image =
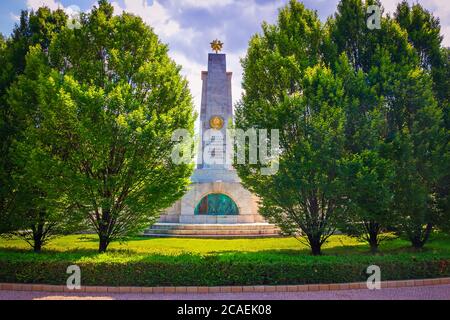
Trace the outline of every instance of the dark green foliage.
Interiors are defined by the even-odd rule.
[[[435,196],[429,205],[435,213],[432,224],[442,228],[447,228],[450,220],[449,192],[450,188],[450,157],[449,153],[450,131],[449,110],[450,96],[450,85],[449,48],[442,48],[442,37],[440,23],[438,18],[434,17],[432,13],[424,8],[421,4],[417,3],[410,6],[407,1],[402,1],[397,7],[395,14],[395,19],[399,24],[407,33],[410,42],[416,50],[419,56],[422,69],[426,71],[431,77],[433,81],[433,89],[435,93],[435,97],[443,114],[444,122],[444,126],[446,133],[442,147],[439,153],[442,160],[441,166],[442,170],[445,174],[439,177],[437,182],[428,187],[433,189]]]
[[[273,27],[263,23],[263,34],[252,37],[246,57],[243,61],[245,92],[237,109],[236,125],[243,129],[256,128],[280,129],[280,170],[272,177],[260,176],[257,166],[236,166],[244,184],[261,198],[261,212],[270,220],[277,223],[288,233],[301,230],[311,247],[320,247],[334,227],[351,230],[357,235],[368,241],[375,253],[386,228],[395,227],[408,237],[416,248],[421,248],[427,240],[432,229],[445,220],[448,201],[444,195],[448,186],[448,131],[444,126],[445,109],[439,98],[439,88],[434,85],[431,69],[433,64],[439,65],[439,72],[443,73],[441,58],[439,24],[431,15],[416,8],[410,14],[407,7],[402,9],[402,24],[389,16],[381,18],[381,29],[370,30],[367,26],[367,6],[380,1],[342,0],[339,4],[335,15],[322,26],[314,14],[297,1],[292,1],[280,11],[277,23]],[[415,25],[422,25],[417,33]]]
[[[246,92],[236,111],[236,127],[246,130],[253,128],[280,129],[280,147],[283,151],[280,157],[278,174],[266,176],[260,174],[260,165],[235,165],[243,184],[261,198],[260,213],[271,221],[277,223],[285,233],[299,235],[300,229],[315,255],[320,254],[322,245],[334,231],[336,216],[341,213],[342,188],[342,160],[344,148],[344,107],[346,102],[343,96],[342,82],[334,77],[330,70],[319,63],[319,54],[321,26],[316,14],[296,1],[290,1],[289,5],[280,10],[277,26],[263,25],[264,34],[253,36],[246,58],[242,61],[245,72],[243,86]]]
[[[345,143],[346,155],[344,169],[345,183],[344,188],[347,196],[346,213],[339,222],[341,229],[366,241],[370,244],[372,252],[376,252],[380,243],[384,238],[382,234],[388,226],[395,222],[392,212],[393,196],[392,192],[394,176],[393,164],[387,159],[383,155],[387,145],[385,140],[386,132],[386,122],[382,105],[377,100],[376,90],[371,86],[366,74],[362,70],[356,71],[349,61],[347,55],[342,54],[336,66],[336,74],[343,79],[344,87],[348,101],[345,111],[346,116],[345,129]]]
[[[382,280],[399,280],[444,277],[450,276],[450,255],[426,254],[414,256],[408,254],[379,256],[325,257],[314,257],[280,254],[226,254],[219,256],[208,256],[204,257],[196,255],[166,256],[152,256],[142,261],[128,262],[82,262],[68,259],[48,260],[32,257],[23,260],[23,253],[0,253],[0,282],[57,284],[64,285],[67,279],[66,269],[69,265],[76,264],[82,269],[82,285],[109,286],[212,286],[235,285],[288,285],[351,282],[363,282],[367,280],[366,267],[374,264],[380,266],[382,273]]]
[[[431,12],[423,8],[421,4],[417,3],[410,6],[408,2],[404,0],[398,6],[394,15],[395,19],[402,28],[407,31],[408,38],[416,50],[419,56],[421,65],[425,70],[430,71],[433,78],[434,87],[437,93],[437,98],[440,100],[448,99],[449,92],[447,87],[443,84],[446,80],[439,71],[443,66],[445,57],[441,51],[443,37],[441,33],[441,29],[439,19],[433,16]]]
[[[343,224],[342,230],[349,234],[355,235],[361,238],[369,244],[372,252],[376,252],[381,241],[385,240],[382,234],[385,232],[387,227],[393,225],[393,214],[391,214],[391,210],[393,203],[392,186],[394,182],[394,171],[389,161],[381,158],[376,152],[366,150],[349,157],[345,170],[346,180],[346,189],[349,193],[348,209],[347,213],[342,219]]]
[[[41,8],[35,12],[22,11],[20,22],[15,28],[11,37],[2,44],[0,51],[0,62],[2,66],[0,74],[0,150],[2,154],[0,165],[0,233],[9,232],[21,236],[37,251],[53,236],[76,229],[74,220],[66,213],[65,217],[57,212],[66,208],[50,208],[49,202],[58,200],[54,199],[47,201],[48,192],[42,189],[42,183],[38,183],[38,177],[32,172],[39,166],[41,172],[48,169],[54,169],[50,163],[38,153],[39,145],[35,149],[19,147],[21,143],[28,141],[28,146],[36,142],[36,129],[34,135],[26,128],[35,120],[34,125],[38,125],[38,107],[34,102],[32,96],[36,89],[28,82],[30,91],[24,94],[28,100],[19,106],[14,106],[11,102],[8,90],[15,81],[21,82],[25,80],[18,80],[25,71],[26,57],[31,47],[37,45],[45,51],[48,50],[51,40],[65,25],[67,17],[61,9],[53,12],[46,8]],[[28,76],[37,77],[37,71],[31,69],[37,66],[35,62],[28,69]],[[39,177],[45,179],[56,172],[47,170],[47,177]],[[31,159],[40,160],[39,164]],[[65,225],[72,227],[61,228]]]
[[[353,63],[353,68],[360,71],[356,79],[357,86],[351,84],[355,77],[346,77],[349,96],[360,101],[360,106],[350,113],[348,136],[350,151],[360,153],[367,149],[382,162],[386,162],[387,167],[383,170],[378,163],[372,168],[380,173],[387,168],[393,169],[392,174],[382,173],[387,179],[378,180],[378,189],[385,189],[384,197],[378,198],[378,205],[372,203],[372,208],[379,211],[374,215],[358,214],[362,220],[376,226],[396,225],[409,236],[414,246],[421,247],[426,241],[432,226],[436,224],[439,213],[435,204],[436,192],[435,186],[445,172],[445,162],[440,158],[446,151],[445,132],[442,121],[442,110],[437,104],[433,94],[431,78],[427,72],[421,68],[422,55],[409,46],[407,36],[393,19],[383,18],[381,30],[371,31],[357,23],[362,31],[359,39],[355,39],[352,32],[346,45],[337,48],[338,52],[344,50],[350,62],[356,53],[362,55],[357,64]],[[348,10],[354,10],[354,2],[351,6],[349,1],[341,1],[335,23],[330,26],[332,39],[339,45],[339,37],[346,37],[346,31],[338,26],[350,24],[358,19],[344,13]],[[365,199],[369,199],[377,192],[373,190],[365,189],[353,189],[352,195],[361,196],[359,203],[365,205]],[[382,209],[390,200],[392,205],[387,211]],[[338,72],[344,75],[349,75],[341,70],[343,66],[337,65]],[[363,82],[358,81],[359,77],[366,78]],[[365,135],[358,134],[360,130],[364,130]],[[369,181],[372,177],[368,175],[364,178]],[[360,5],[360,10],[364,12],[364,6]]]

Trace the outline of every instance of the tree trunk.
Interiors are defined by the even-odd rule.
[[[424,244],[421,240],[419,236],[416,236],[410,239],[410,240],[413,248],[417,250],[418,250],[422,249]]]
[[[44,224],[45,223],[39,222],[36,227],[32,229],[33,231],[33,249],[35,253],[37,253],[41,252],[43,244]]]
[[[106,252],[108,246],[110,242],[109,226],[111,217],[109,209],[105,210],[107,209],[103,210],[101,220],[99,224],[99,233],[98,231],[99,239],[99,252],[102,253]]]
[[[106,252],[107,248],[109,244],[109,240],[108,237],[104,236],[100,236],[99,239],[99,253],[103,253]]]
[[[433,227],[432,224],[428,223],[424,231],[421,226],[415,233],[410,238],[413,248],[419,250],[423,248],[425,244],[428,240],[431,233]]]
[[[308,235],[309,245],[310,243],[311,251],[312,255],[316,256],[321,255],[321,248],[320,235],[319,237],[311,235]]]
[[[374,222],[369,222],[368,226],[367,224],[367,229],[368,237],[367,239],[370,246],[371,251],[372,255],[378,252],[379,243],[378,238],[380,232],[380,228],[378,223]]]
[[[370,239],[369,241],[370,249],[372,254],[376,254],[378,251],[378,242],[375,238],[375,240]]]
[[[321,254],[321,246],[317,244],[315,244],[311,246],[311,251],[312,255],[316,256],[320,256]]]
[[[33,249],[35,253],[40,253],[42,248],[42,241],[40,238],[39,240],[35,239],[34,242],[34,244]]]

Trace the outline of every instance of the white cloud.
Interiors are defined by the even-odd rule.
[[[36,10],[40,7],[46,6],[47,7],[52,10],[56,10],[59,8],[64,8],[64,7],[60,2],[53,0],[27,0],[27,7],[31,9]]]
[[[450,47],[450,24],[446,25],[441,27],[441,32],[444,36],[444,38],[442,42],[442,45],[446,47]]]
[[[397,5],[400,1],[394,0],[382,0],[381,2],[386,14],[395,12]]]
[[[201,8],[208,9],[218,8],[233,4],[235,0],[175,0],[174,5],[181,7]]]
[[[450,16],[450,3],[446,0],[420,0],[419,3],[425,8],[433,12],[437,16],[446,17]],[[391,13],[396,10],[397,6],[400,2],[400,0],[382,0],[382,4],[385,9],[386,13]],[[411,5],[418,2],[415,0],[407,0]]]
[[[55,10],[60,9],[64,10],[69,17],[70,17],[81,12],[81,9],[76,5],[70,5],[66,7],[60,2],[53,0],[27,0],[27,5],[28,9],[31,9],[36,10],[41,7],[47,7],[52,10]]]
[[[247,52],[243,51],[238,53],[232,53],[227,55],[227,69],[233,72],[232,85],[232,97],[234,102],[240,100],[242,91],[241,84],[242,83],[243,71],[240,61],[241,58],[245,57],[246,53]]]
[[[10,11],[10,16],[11,20],[13,20],[15,22],[19,22],[20,20],[20,16],[16,15],[11,12]]]
[[[164,37],[165,36],[169,37],[176,34],[180,31],[180,27],[178,23],[171,19],[170,15],[165,7],[161,5],[158,1],[154,0],[152,5],[148,5],[148,2],[145,0],[124,0],[124,5],[123,9],[116,1],[112,3],[116,14],[119,14],[124,11],[134,14],[141,17],[147,24],[154,28],[155,32],[159,35]]]
[[[278,15],[278,9],[285,5],[286,0],[276,0],[263,4],[257,4],[253,1],[244,1],[239,3],[240,9],[238,10],[241,14],[245,16],[246,19],[251,19],[251,21],[255,21],[259,26],[263,21],[269,20],[274,20]],[[271,21],[269,22],[275,22]]]
[[[196,108],[198,112],[200,111],[201,95],[202,90],[201,71],[207,68],[200,64],[194,62],[187,57],[184,53],[173,51],[169,52],[169,54],[172,59],[178,64],[182,66],[182,75],[186,77],[189,82],[189,86],[193,97]]]

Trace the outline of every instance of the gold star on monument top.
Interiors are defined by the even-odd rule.
[[[217,39],[212,42],[211,43],[211,47],[213,51],[215,51],[216,54],[220,51],[222,50],[224,43],[223,43],[219,40]]]

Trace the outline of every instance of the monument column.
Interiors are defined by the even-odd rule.
[[[232,122],[233,116],[231,86],[232,72],[227,72],[226,63],[226,55],[218,53],[221,49],[223,44],[216,39],[211,45],[216,52],[208,54],[208,70],[202,72],[202,97],[200,117],[201,142],[199,146],[198,169],[226,170],[231,169],[231,165],[226,165],[225,153],[226,149],[226,130]],[[206,158],[205,155],[209,156],[209,162]]]

